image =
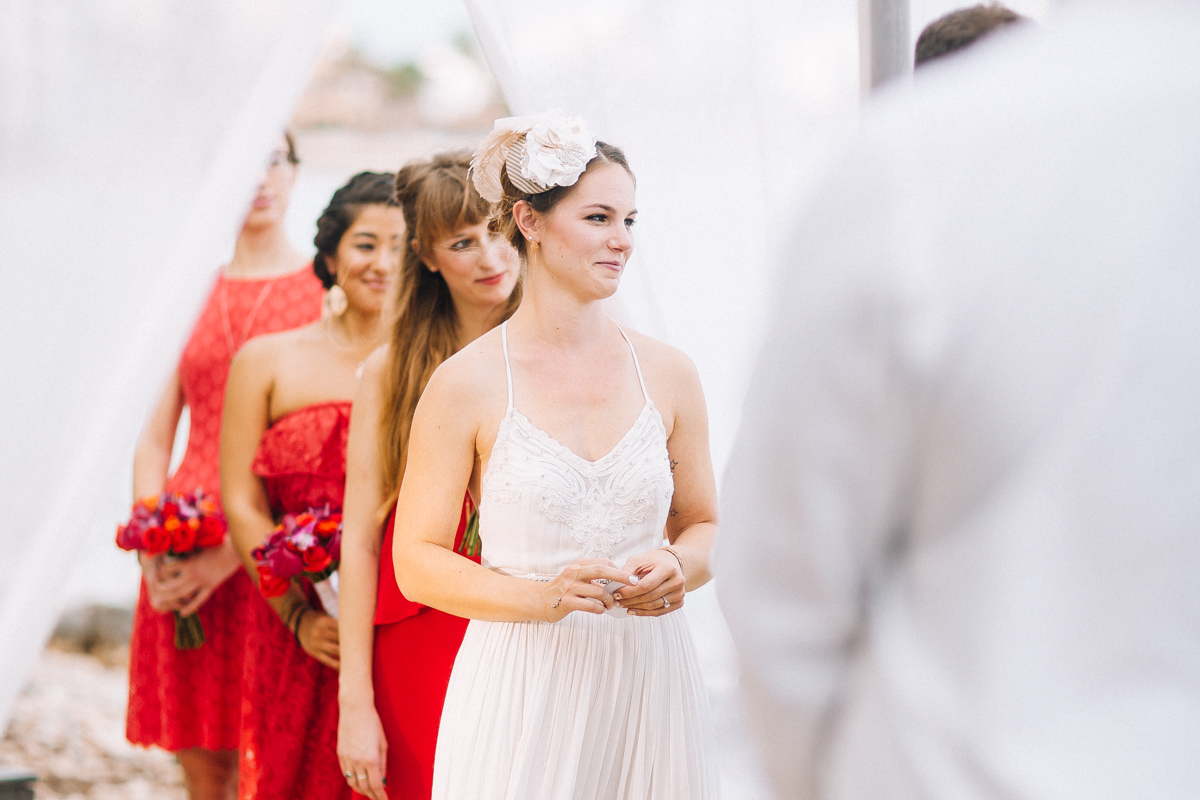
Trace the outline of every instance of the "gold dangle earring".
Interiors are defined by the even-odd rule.
[[[329,315],[336,317],[341,316],[347,310],[348,304],[348,299],[343,289],[335,282],[333,286],[328,289],[324,302],[326,310]]]
[[[528,247],[529,255],[533,255],[537,253],[539,245],[538,241],[530,239],[528,242]]]

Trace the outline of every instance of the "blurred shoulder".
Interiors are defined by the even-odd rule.
[[[238,351],[231,366],[231,374],[240,373],[244,379],[251,375],[264,379],[270,379],[288,359],[304,358],[312,348],[322,346],[324,342],[320,321],[301,327],[257,336],[247,341]]]
[[[375,349],[363,362],[360,382],[360,386],[370,386],[374,388],[381,388],[386,379],[391,353],[391,344],[385,344]]]

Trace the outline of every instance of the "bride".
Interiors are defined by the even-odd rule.
[[[588,135],[580,120],[542,116],[501,120],[473,158],[473,177],[480,194],[492,204],[491,226],[515,245],[525,266],[525,298],[513,317],[448,360],[433,374],[415,413],[397,512],[394,556],[399,587],[413,600],[471,619],[450,679],[436,753],[433,798],[680,799],[716,798],[715,764],[708,754],[707,700],[686,621],[678,613],[687,591],[705,583],[718,514],[704,399],[697,372],[684,353],[620,326],[605,314],[601,301],[615,293],[633,246],[635,181],[623,152]],[[464,489],[479,500],[483,566],[452,552]]]

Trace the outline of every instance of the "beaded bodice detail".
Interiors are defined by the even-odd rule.
[[[511,368],[508,362],[506,323],[501,332],[509,384],[509,404],[499,427],[482,486],[480,516],[484,563],[509,574],[555,574],[576,558],[607,558],[620,565],[627,556],[660,546],[673,491],[665,428],[660,414],[648,396],[632,343],[630,348],[646,402],[635,422],[610,452],[594,462],[584,459],[537,427],[513,406]]]

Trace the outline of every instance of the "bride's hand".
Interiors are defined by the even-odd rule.
[[[686,590],[685,578],[679,561],[670,551],[659,549],[633,556],[625,563],[625,569],[639,577],[637,584],[623,587],[614,593],[614,597],[620,602],[620,606],[636,616],[659,616],[676,611],[683,606]]]
[[[573,611],[601,614],[615,605],[612,595],[600,584],[592,583],[597,580],[616,582],[622,584],[636,583],[638,578],[625,571],[617,569],[613,563],[606,559],[581,559],[572,563],[541,589],[545,619],[549,622],[557,622]]]

